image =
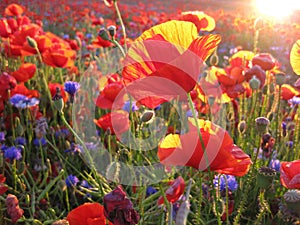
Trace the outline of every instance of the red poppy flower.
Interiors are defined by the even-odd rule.
[[[119,111],[114,111],[107,114],[106,114],[98,119],[99,120],[94,119],[94,123],[98,126],[106,131],[106,130],[110,130],[111,134],[116,134],[117,136],[120,135],[128,130],[130,125],[129,116],[128,112],[121,110],[117,110]]]
[[[281,162],[280,171],[280,180],[283,186],[289,189],[300,189],[300,160],[294,160],[296,161],[288,162]]]
[[[276,63],[276,61],[274,57],[271,54],[267,53],[261,53],[256,55],[255,55],[253,59],[252,60],[252,64],[254,65],[258,65],[264,70],[270,70],[274,68]]]
[[[64,90],[64,86],[58,83],[49,83],[48,86],[49,89],[52,97],[54,97],[54,96],[57,92],[57,90],[55,89],[59,88],[63,99],[65,103],[66,101],[67,103],[68,97],[65,91]]]
[[[98,203],[83,203],[85,204],[79,206],[68,213],[67,218],[66,218],[70,225],[113,225],[111,222],[107,223],[104,214],[104,207]]]
[[[179,20],[184,21],[186,21],[194,23],[196,25],[198,32],[201,31],[213,31],[215,28],[215,19],[208,15],[203,12],[199,11],[189,11],[187,12],[182,12],[180,16],[179,15]]]
[[[134,210],[132,202],[126,197],[126,193],[123,190],[121,185],[119,185],[111,192],[105,195],[103,201],[104,209],[104,213],[108,220],[114,223],[114,225],[132,225],[137,224],[139,220],[139,216],[137,212]]]
[[[10,36],[12,34],[12,30],[8,23],[8,22],[6,18],[1,18],[0,21],[0,36],[6,38]]]
[[[13,88],[11,92],[11,96],[12,96],[16,94],[21,94],[27,96],[29,98],[34,98],[32,97],[39,98],[40,95],[38,91],[36,90],[30,90],[23,84],[25,83],[20,83],[18,84]]]
[[[193,89],[197,82],[201,67],[206,59],[215,49],[221,40],[219,35],[209,35],[198,37],[197,27],[192,23],[183,21],[169,21],[153,27],[146,31],[132,43],[128,53],[124,61],[124,67],[122,74],[125,83],[128,87],[127,90],[139,102],[150,108],[154,108],[163,102],[168,101],[178,95],[185,98],[187,93]]]
[[[294,72],[298,75],[300,75],[300,62],[299,64],[300,60],[300,39],[299,39],[293,44],[290,54],[290,63]]]
[[[294,97],[295,96],[296,96],[300,95],[300,92],[290,85],[288,84],[283,84],[281,87],[281,98],[284,100],[288,100]]]
[[[43,32],[41,27],[35,24],[28,24],[30,25],[25,25],[21,26],[18,30],[11,35],[8,43],[5,43],[5,53],[10,56],[27,56],[31,55],[36,54],[36,50],[34,48],[30,47],[27,41],[27,37],[33,38],[33,39],[39,35]]]
[[[23,63],[19,68],[18,70],[10,74],[14,77],[15,77],[18,82],[25,82],[32,78],[34,75],[36,71],[36,65],[31,63]]]
[[[208,167],[213,171],[223,174],[238,176],[242,176],[247,173],[252,163],[250,157],[234,144],[232,139],[229,135],[227,131],[209,121],[197,120],[202,138],[202,142],[200,139],[194,122],[189,122],[189,132],[183,135],[175,134],[169,134],[160,142],[158,150],[158,156],[162,164],[166,165],[183,166],[190,166],[199,170],[206,171]],[[204,154],[202,144],[204,145],[206,154]]]
[[[5,178],[3,174],[0,174],[0,195],[3,195],[8,189],[8,187],[4,184],[6,180],[6,176]]]
[[[165,193],[167,200],[171,203],[173,203],[177,201],[183,193],[185,188],[185,184],[184,179],[180,176],[174,180],[170,182],[169,183],[170,186]],[[160,205],[164,203],[164,199],[163,196],[160,196],[158,200],[158,205]]]
[[[0,76],[0,99],[5,100],[7,100],[8,96],[8,90],[12,90],[17,84],[17,83],[16,79],[12,76],[5,72],[3,72]]]
[[[7,16],[18,16],[22,15],[24,11],[23,7],[17,4],[12,4],[8,5],[5,9],[4,14]]]
[[[124,86],[119,82],[113,82],[115,83],[110,83],[106,85],[102,91],[100,93],[96,101],[96,106],[103,109],[111,109],[113,106],[114,104],[114,109],[120,109],[122,106],[124,102],[122,97],[118,96],[121,93],[121,95],[125,95],[124,94],[120,92],[123,90]]]
[[[53,46],[43,53],[42,56],[44,63],[48,65],[53,67],[66,68],[73,67],[74,65],[74,59],[76,55],[76,52],[73,50],[66,48],[60,44],[53,44]]]
[[[101,47],[105,48],[114,46],[114,45],[111,41],[107,40],[105,40],[99,36],[97,36],[97,39],[92,42],[92,46],[95,48],[103,48]]]
[[[255,65],[249,69],[245,72],[245,79],[248,83],[251,80],[253,76],[257,76],[255,77],[260,80],[261,84],[260,83],[260,88],[261,88],[265,85],[266,75],[265,71],[258,65]]]

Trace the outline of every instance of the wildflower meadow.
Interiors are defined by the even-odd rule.
[[[27,0],[1,0],[0,9],[0,225],[178,225],[295,225],[300,223],[300,78],[300,2],[291,0],[282,1],[208,0],[141,1],[119,0],[55,0],[49,1]]]

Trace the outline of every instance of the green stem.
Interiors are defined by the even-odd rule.
[[[127,40],[126,29],[121,15],[117,2],[117,0],[114,0],[114,7],[115,7],[118,18],[119,19],[123,34],[124,42],[125,53],[128,53],[127,52],[127,42],[126,38]],[[125,55],[127,54],[123,54]]]

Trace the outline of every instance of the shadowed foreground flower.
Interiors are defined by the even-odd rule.
[[[243,176],[248,172],[252,162],[249,156],[242,151],[239,147],[234,144],[232,139],[229,135],[227,131],[209,121],[198,119],[197,122],[200,129],[202,139],[200,139],[198,134],[196,124],[190,121],[189,124],[189,132],[181,135],[177,134],[168,134],[160,143],[158,149],[158,156],[162,164],[166,165],[181,166],[190,166],[205,172],[209,168],[213,171],[223,174],[226,174],[236,176]]]
[[[108,220],[114,223],[114,225],[133,225],[138,223],[139,219],[140,218],[138,213],[134,210],[132,202],[126,197],[126,193],[125,193],[120,185],[119,185],[111,192],[104,196],[103,202],[104,208],[104,214]]]
[[[280,171],[280,178],[281,184],[285,187],[289,189],[299,189],[300,187],[300,160],[294,160],[296,161],[288,162],[281,162]]]
[[[16,223],[23,215],[24,211],[19,207],[19,202],[16,196],[11,194],[8,194],[8,196],[6,198],[5,204],[7,208],[7,212],[10,217],[12,221],[12,223]]]
[[[81,205],[69,212],[66,219],[69,223],[71,225],[114,225],[111,223],[106,223],[106,219],[104,215],[104,210],[103,206],[98,203],[83,203],[85,204]]]
[[[171,203],[175,203],[182,195],[184,191],[185,187],[185,183],[183,178],[180,176],[174,180],[170,182],[169,183],[170,187],[165,192],[167,200]],[[158,200],[158,205],[160,205],[164,203],[164,199],[162,195]]]
[[[4,183],[6,181],[6,177],[4,175],[0,174],[0,195],[3,195],[8,189],[7,185],[6,187]]]

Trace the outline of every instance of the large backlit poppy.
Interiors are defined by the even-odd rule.
[[[179,95],[184,96],[193,89],[197,82],[201,67],[206,59],[215,49],[221,40],[220,35],[208,35],[199,37],[196,26],[193,23],[184,21],[169,21],[153,27],[146,31],[132,43],[124,62],[124,66],[122,74],[125,83],[128,87],[127,90],[141,103],[148,107],[153,108],[165,101],[167,101],[174,97]]]
[[[215,28],[215,22],[214,18],[201,11],[189,11],[185,12],[182,12],[179,16],[179,20],[192,22],[193,23],[196,25],[198,32],[201,31],[213,31]]]
[[[248,171],[252,162],[249,156],[242,151],[238,146],[234,145],[232,138],[229,135],[227,131],[209,121],[202,120],[198,119],[197,121],[200,129],[202,140],[199,137],[197,130],[196,125],[189,121],[189,132],[181,135],[177,134],[168,134],[160,143],[158,149],[158,156],[162,164],[166,165],[181,166],[189,166],[204,171],[208,169],[208,165],[210,170],[215,171],[219,173],[237,176],[244,176]],[[202,143],[205,148],[205,155],[202,145]]]
[[[68,213],[67,218],[66,218],[70,225],[113,225],[112,223],[107,221],[105,216],[104,215],[104,207],[98,203],[83,203],[85,204],[79,206]]]
[[[280,180],[283,186],[290,189],[300,189],[300,160],[294,160],[296,161],[288,162],[281,162],[280,171]]]
[[[300,75],[300,39],[299,39],[293,44],[290,54],[290,63],[294,72],[298,75]]]
[[[19,68],[19,69],[10,74],[14,77],[15,77],[18,82],[25,82],[32,78],[34,75],[36,71],[36,65],[31,63],[23,63]]]

